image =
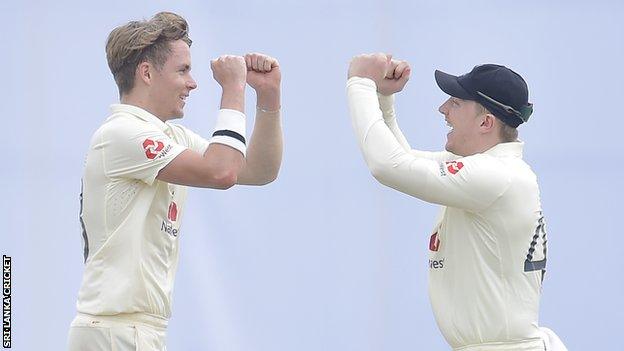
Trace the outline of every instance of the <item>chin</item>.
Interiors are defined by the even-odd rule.
[[[448,141],[447,142],[445,145],[445,150],[449,152],[453,153],[452,148],[452,147]]]
[[[170,119],[178,119],[183,118],[184,114],[184,111],[182,110],[172,111]]]

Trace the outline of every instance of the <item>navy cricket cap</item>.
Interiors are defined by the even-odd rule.
[[[474,67],[469,73],[459,76],[455,76],[436,70],[435,79],[442,91],[451,96],[466,100],[472,100],[481,104],[499,119],[508,125],[515,128],[528,120],[533,111],[533,105],[528,102],[528,88],[526,83],[520,75],[505,66],[493,64],[484,64]]]

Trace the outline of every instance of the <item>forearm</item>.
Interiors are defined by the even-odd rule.
[[[399,142],[384,122],[375,90],[374,84],[370,81],[357,78],[349,80],[347,89],[351,119],[354,131],[364,158],[373,176],[383,184],[414,196],[422,195],[419,190],[424,188],[430,167],[411,167],[416,160]]]
[[[255,185],[263,185],[271,182],[276,179],[281,165],[283,149],[283,142],[280,111],[280,97],[279,90],[272,90],[267,92],[259,93],[258,98],[257,109],[254,128],[248,147],[247,152],[246,162],[238,177],[238,184]]]
[[[275,87],[271,88],[267,88],[257,93],[257,106],[259,110],[270,111],[276,111],[280,110],[281,104],[281,92],[279,87]]]
[[[459,158],[457,156],[445,151],[439,151],[435,152],[412,149],[408,141],[399,127],[394,106],[395,94],[387,96],[378,93],[377,96],[384,121],[388,128],[402,147],[412,155],[420,158],[424,158],[436,161],[437,162],[441,162],[453,160]]]
[[[387,96],[377,93],[378,99],[383,118],[385,123],[402,147],[407,151],[411,150],[409,143],[400,129],[397,122],[395,109],[394,106],[394,94]]]
[[[391,133],[384,122],[383,117],[375,91],[375,87],[373,82],[369,80],[355,77],[348,80],[347,87],[348,100],[352,124],[358,144],[369,167],[379,164],[387,162],[391,153],[398,151],[406,152]],[[384,134],[387,140],[379,145],[377,150],[371,150],[370,143],[371,129],[379,131]]]
[[[505,177],[494,175],[496,167],[486,169],[479,172],[474,172],[474,176],[466,180],[466,172],[470,169],[469,160],[463,159],[463,165],[466,169],[461,176],[453,177],[449,176],[445,170],[449,166],[444,163],[428,158],[415,156],[402,147],[384,122],[375,91],[375,86],[371,81],[357,79],[349,80],[347,90],[349,102],[349,107],[354,131],[365,160],[373,176],[382,184],[407,194],[428,202],[449,206],[468,209],[484,209],[501,194],[505,184]],[[491,186],[498,178],[503,179],[500,186]],[[488,190],[490,186],[494,190]],[[473,189],[472,192],[465,189]]]
[[[245,94],[245,87],[243,84],[242,86],[234,84],[230,86],[224,86],[223,88],[221,100],[221,109],[229,109],[236,110],[244,114],[245,106],[244,102]]]

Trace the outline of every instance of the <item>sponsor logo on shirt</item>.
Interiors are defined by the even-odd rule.
[[[161,231],[162,231],[174,237],[177,237],[179,232],[179,230],[173,227],[173,223],[165,220],[163,220],[161,226]]]
[[[438,237],[438,232],[436,232],[430,236],[429,249],[436,252],[438,251],[440,243],[440,241]]]
[[[445,165],[444,163],[440,163],[439,166],[440,176],[446,176],[447,174],[447,173],[445,169]]]
[[[446,163],[446,167],[449,172],[454,175],[458,173],[464,166],[464,164],[460,161],[449,161],[447,162]]]
[[[163,158],[172,148],[171,144],[166,146],[166,148],[162,141],[155,141],[148,138],[142,144],[145,151],[145,154],[148,159]]]
[[[143,147],[145,151],[146,157],[149,159],[154,159],[158,154],[164,147],[164,144],[160,141],[154,141],[148,138],[143,143]]]
[[[440,269],[444,268],[444,258],[438,260],[434,260],[430,259],[429,262],[429,268],[432,269]]]
[[[439,250],[440,246],[440,242],[437,230],[436,232],[435,232],[431,235],[429,243],[429,247],[430,251],[436,252]],[[429,268],[432,269],[440,269],[444,268],[444,258],[443,258],[435,260],[436,259],[429,259]]]
[[[175,222],[177,219],[177,212],[178,214],[177,206],[175,202],[171,202],[170,206],[169,204],[168,214],[167,216],[170,221]]]
[[[179,229],[173,228],[173,222],[177,221],[178,212],[176,203],[172,201],[168,207],[167,216],[167,220],[163,220],[161,226],[161,231],[162,231],[174,237],[177,237],[179,233]]]

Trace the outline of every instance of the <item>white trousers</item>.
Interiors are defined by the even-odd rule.
[[[135,315],[115,316],[96,316],[79,313],[71,324],[68,337],[68,351],[166,351],[166,326],[145,323],[145,318],[131,318]]]

